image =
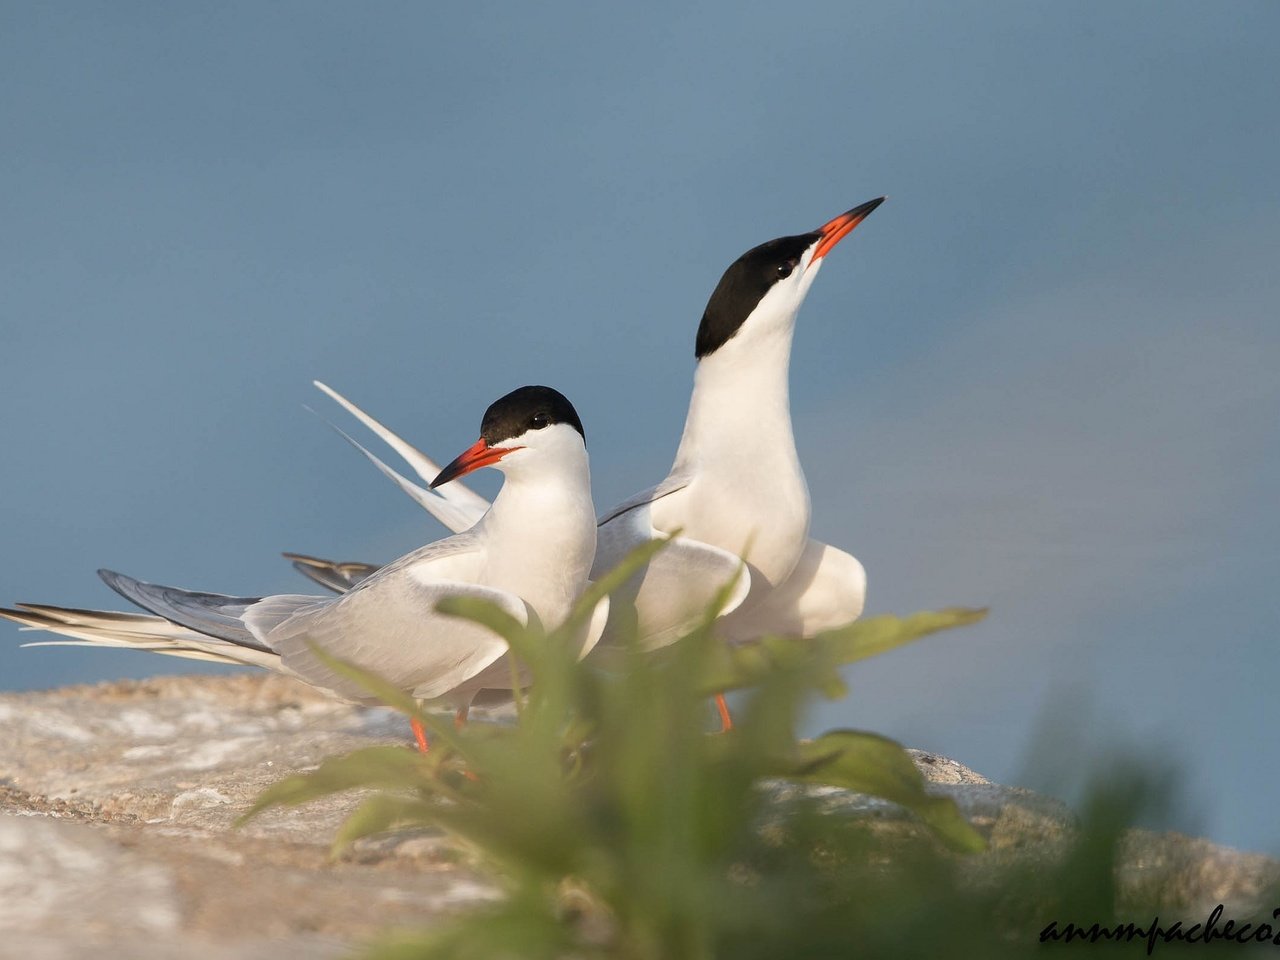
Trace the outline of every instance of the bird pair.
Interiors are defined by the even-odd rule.
[[[524,625],[536,620],[550,630],[561,624],[587,585],[644,542],[680,534],[620,591],[601,601],[580,639],[582,653],[619,642],[625,623],[646,650],[665,646],[691,630],[727,584],[734,584],[716,626],[724,640],[737,643],[772,633],[805,636],[858,618],[865,598],[865,572],[854,556],[809,538],[810,501],[790,422],[788,369],[796,315],[827,254],[883,201],[881,197],[847,211],[810,233],[778,238],[749,250],[728,267],[707,304],[696,338],[697,371],[683,436],[668,478],[596,518],[592,506],[585,432],[573,404],[549,386],[525,386],[495,401],[484,414],[478,441],[443,469],[337,393],[318,385],[399,453],[429,487],[413,483],[356,444],[384,473],[455,533],[380,567],[290,555],[298,568],[339,596],[232,597],[148,584],[105,569],[99,573],[109,586],[154,616],[23,604],[0,614],[25,626],[73,638],[62,643],[119,646],[193,658],[257,665],[292,675],[345,699],[364,702],[369,694],[316,655],[317,649],[372,671],[421,700],[447,700],[462,716],[480,689],[510,689],[514,681],[502,639],[478,624],[444,615],[435,608],[444,598],[464,596],[489,600]],[[454,480],[487,465],[504,473],[504,485],[491,504]]]

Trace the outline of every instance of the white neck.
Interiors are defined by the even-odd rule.
[[[788,372],[793,326],[787,323],[758,335],[731,339],[699,363],[685,428],[672,473],[687,473],[692,477],[684,494],[654,503],[653,516],[660,529],[682,528],[686,535],[744,556],[773,586],[782,582],[795,567],[808,534],[810,507],[808,490],[795,447],[789,408]]]
[[[789,365],[793,329],[771,331],[767,337],[728,341],[714,353],[702,359],[696,369],[690,405],[673,472],[685,467],[697,471],[732,464],[758,451],[744,448],[744,444],[764,444],[776,451],[789,450],[794,456],[794,443],[789,406]]]
[[[561,623],[584,587],[594,557],[596,542],[595,514],[590,493],[590,477],[586,451],[578,440],[575,447],[557,450],[554,457],[541,457],[538,464],[511,463],[498,496],[477,526],[486,540],[483,583],[518,594],[532,607],[549,630]]]

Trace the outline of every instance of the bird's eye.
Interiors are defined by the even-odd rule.
[[[549,425],[549,419],[547,415],[543,413],[537,413],[530,419],[530,427],[533,429],[542,429]]]
[[[779,279],[785,278],[791,275],[797,263],[795,260],[789,260],[777,265],[776,270],[776,274]]]

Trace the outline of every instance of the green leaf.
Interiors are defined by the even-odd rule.
[[[567,957],[583,958],[603,956],[599,950],[584,950],[581,942],[551,907],[554,901],[541,890],[534,893],[518,891],[497,904],[474,908],[455,918],[437,918],[428,929],[415,933],[403,930],[385,933],[373,943],[363,960],[519,960],[562,960]]]
[[[434,822],[435,805],[418,798],[379,793],[365,799],[343,823],[334,839],[332,851],[335,856],[352,843],[361,838],[388,831],[395,827],[422,825]]]
[[[405,691],[387,681],[376,673],[367,670],[349,661],[336,657],[314,643],[308,643],[308,648],[321,662],[336,672],[357,683],[380,702],[424,723],[434,723],[422,710],[417,700]]]
[[[906,617],[880,616],[857,621],[848,625],[816,634],[811,641],[826,648],[837,663],[845,664],[876,656],[894,648],[936,632],[977,623],[986,617],[988,611],[984,608],[950,608],[945,610],[920,612]]]
[[[290,776],[274,784],[261,794],[247,812],[236,821],[239,826],[269,807],[300,805],[322,797],[357,788],[422,788],[428,786],[437,761],[433,758],[402,747],[376,746],[355,751],[346,755],[326,760],[314,771]]]
[[[923,777],[908,753],[895,741],[873,733],[850,730],[830,731],[815,740],[798,742],[796,756],[786,777],[798,781],[839,787],[895,802],[915,813],[947,844],[960,851],[979,852],[987,848],[984,839],[963,817],[951,798],[929,795]]]
[[[515,725],[479,725],[457,732],[425,714],[413,698],[370,672],[317,651],[318,658],[401,711],[430,725],[446,748],[423,757],[403,748],[377,747],[340,758],[272,787],[243,819],[270,807],[290,806],[354,788],[369,788],[335,838],[335,851],[363,837],[404,826],[428,824],[477,852],[504,876],[507,893],[500,903],[419,939],[387,941],[382,956],[549,960],[566,956],[778,956],[810,936],[814,948],[851,940],[842,930],[857,928],[845,904],[860,904],[860,916],[881,915],[898,903],[914,904],[959,867],[941,844],[960,850],[982,850],[982,840],[947,797],[933,796],[905,750],[889,739],[857,731],[836,731],[808,744],[794,739],[801,711],[816,689],[834,695],[843,689],[838,665],[877,654],[937,630],[977,621],[984,611],[948,610],[902,618],[878,617],[802,640],[774,637],[733,649],[717,640],[713,624],[730,586],[681,642],[651,654],[624,642],[619,670],[607,672],[579,661],[572,642],[582,631],[568,623],[547,635],[536,622],[528,629],[488,602],[456,599],[439,607],[496,631],[537,681]],[[754,785],[769,776],[854,790],[900,804],[920,818],[942,842],[911,834],[908,855],[899,856],[898,837],[861,829],[835,830],[821,803],[802,804],[783,835],[762,835],[758,825],[767,797]],[[753,685],[742,720],[728,737],[704,737],[705,693]],[[618,588],[666,544],[654,539],[586,591],[574,615],[586,620],[603,594]],[[882,849],[893,859],[901,892],[876,900],[887,874],[867,851]]]
[[[452,723],[442,722],[436,717],[422,709],[418,701],[405,691],[386,680],[377,673],[367,670],[351,662],[334,656],[313,643],[308,643],[308,647],[317,658],[336,672],[354,681],[387,706],[397,710],[416,720],[429,730],[433,739],[442,743],[455,752],[464,753],[463,744]]]
[[[806,638],[767,637],[757,642],[738,645],[721,645],[713,654],[702,688],[707,695],[758,685],[774,671],[807,667],[812,671],[811,683],[831,696],[842,694],[843,686],[834,671],[834,667],[877,655],[935,632],[978,622],[986,616],[986,609],[955,608],[941,611],[919,613],[903,618],[887,615],[870,618]]]
[[[668,537],[646,541],[630,551],[618,564],[598,579],[590,583],[577,602],[569,616],[553,635],[561,639],[575,636],[590,619],[599,602],[607,595],[611,595],[619,589],[669,543],[680,531]]]
[[[526,660],[537,659],[543,642],[542,631],[534,624],[524,625],[491,601],[475,597],[450,597],[439,602],[436,606],[437,612],[466,619],[488,628],[500,636],[517,656]]]

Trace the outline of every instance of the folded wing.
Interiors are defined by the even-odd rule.
[[[382,580],[373,588],[355,590],[310,609],[295,611],[259,606],[246,612],[246,621],[257,630],[266,629],[264,635],[286,671],[355,701],[370,700],[362,686],[334,671],[315,655],[314,646],[335,657],[353,662],[422,699],[433,699],[450,692],[494,662],[506,651],[506,642],[486,627],[436,611],[437,604],[447,598],[472,597],[489,601],[524,625],[528,623],[529,611],[523,600],[503,591],[458,581],[423,582],[408,574]]]
[[[866,593],[866,575],[862,564],[853,556],[832,546],[810,539],[795,569],[786,581],[722,619],[716,630],[730,642],[745,642],[770,634],[798,637],[809,637],[821,631],[847,625],[858,618],[863,611]]]
[[[506,643],[488,628],[440,612],[436,607],[447,598],[472,597],[491,602],[524,625],[532,614],[523,600],[509,593],[469,582],[477,562],[476,536],[463,533],[429,545],[399,559],[337,598],[283,595],[262,598],[226,596],[149,583],[109,571],[101,571],[104,580],[119,593],[157,616],[27,605],[0,614],[30,629],[46,630],[71,638],[63,643],[134,648],[193,658],[256,665],[290,674],[351,700],[370,703],[373,699],[362,686],[328,667],[315,650],[355,663],[419,698],[432,699],[450,692],[497,660],[506,650]]]
[[[722,615],[740,607],[750,589],[750,576],[741,560],[730,552],[702,542],[677,536],[616,593],[600,645],[607,647],[623,643],[633,628],[643,649],[656,649],[678,640],[701,624],[712,604],[727,585],[733,585],[722,609]],[[620,563],[632,550],[644,543],[663,536],[650,522],[650,506],[656,495],[610,512],[609,519],[598,528],[596,557],[592,577],[598,577]],[[657,495],[665,496],[679,489],[682,484]]]

